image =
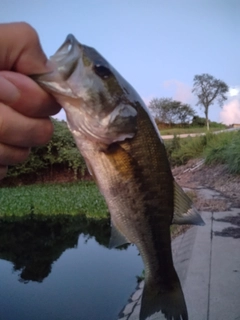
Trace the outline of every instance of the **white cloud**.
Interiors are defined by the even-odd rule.
[[[229,96],[228,100],[224,105],[220,113],[220,121],[228,125],[235,123],[236,124],[240,124],[240,86],[234,86],[229,88],[228,95]]]
[[[240,87],[230,87],[228,93],[228,94],[230,97],[237,96],[240,94]]]
[[[228,125],[235,123],[236,124],[240,124],[240,101],[239,97],[238,97],[231,100],[224,105],[220,113],[220,121],[225,124]]]
[[[196,103],[196,100],[192,92],[192,87],[184,83],[174,79],[170,80],[168,80],[163,83],[164,87],[167,89],[173,90],[173,99],[179,101],[183,103],[187,103],[193,105]]]

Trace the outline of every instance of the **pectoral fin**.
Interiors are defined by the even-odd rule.
[[[123,234],[112,224],[111,235],[109,246],[110,249],[121,246],[122,245],[129,243],[129,242]]]
[[[201,225],[205,225],[205,224],[197,210],[193,205],[192,201],[191,200],[177,183],[174,180],[174,214],[172,223],[177,224],[188,224]]]

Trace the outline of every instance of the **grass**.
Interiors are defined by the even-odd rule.
[[[181,139],[176,136],[170,141],[166,141],[165,143],[169,159],[172,165],[180,165],[184,164],[191,159],[202,157],[205,158],[205,164],[226,164],[228,171],[235,174],[240,174],[240,131],[232,131],[230,132],[225,132],[217,134],[209,133],[207,135],[196,137],[190,137],[183,139]]]
[[[195,137],[190,137],[183,139],[181,139],[175,136],[173,140],[165,143],[170,161],[172,165],[181,165],[186,163],[191,159],[197,158],[202,156],[203,155],[203,151],[206,146],[209,142],[210,140],[214,139],[215,135],[211,133],[208,133],[207,135]]]
[[[215,139],[209,143],[204,152],[206,164],[216,164],[221,163],[226,164],[229,172],[235,174],[240,174],[240,131],[232,132],[221,134],[216,135]]]
[[[57,184],[34,185],[9,188],[0,188],[0,217],[11,216],[24,216],[29,214],[42,215],[54,215],[63,214],[74,215],[81,214],[88,218],[100,219],[108,217],[108,211],[104,199],[100,194],[96,186],[93,182],[77,182],[79,183]]]

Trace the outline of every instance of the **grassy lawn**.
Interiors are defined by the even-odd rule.
[[[13,216],[24,216],[29,214],[44,215],[53,215],[64,214],[73,215],[82,214],[89,218],[99,219],[104,218],[109,214],[104,199],[100,194],[96,186],[93,182],[76,182],[78,183],[52,184],[23,186],[11,188],[0,188],[0,217]]]

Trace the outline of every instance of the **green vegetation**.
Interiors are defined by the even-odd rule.
[[[206,164],[215,164],[222,163],[226,164],[227,168],[230,173],[240,173],[240,131],[232,131],[230,132],[225,132],[217,134],[209,133],[203,136],[195,137],[190,137],[183,139],[181,139],[175,135],[173,139],[165,142],[166,147],[169,159],[172,165],[178,165],[185,164],[188,160],[200,157],[206,158],[205,159]]]
[[[0,217],[9,216],[45,215],[54,215],[63,214],[74,215],[81,214],[88,218],[96,219],[100,219],[108,217],[108,213],[106,205],[96,186],[93,182],[80,182],[76,183],[52,184],[24,186],[11,188],[0,188]]]
[[[162,123],[171,125],[172,124],[180,124],[182,125],[189,122],[193,117],[195,115],[195,111],[192,109],[190,105],[181,103],[180,101],[173,100],[170,98],[155,98],[150,101],[148,108],[149,107],[150,108],[155,116],[155,121],[158,123]]]
[[[204,152],[206,164],[215,164],[222,163],[226,164],[229,172],[235,174],[240,174],[240,131],[235,132],[231,132],[223,134],[216,135],[215,139],[210,142],[207,146]]]
[[[186,163],[191,159],[203,156],[203,151],[204,149],[208,143],[215,135],[211,133],[209,133],[209,134],[201,136],[195,137],[190,137],[183,139],[181,139],[175,135],[174,137],[175,138],[170,141],[166,141],[165,143],[168,155],[170,161],[173,166],[177,165],[181,165]]]
[[[79,171],[82,175],[86,172],[86,167],[85,163],[76,146],[73,138],[69,130],[65,121],[60,121],[52,119],[54,126],[54,133],[52,138],[48,144],[43,146],[39,147],[32,148],[32,151],[28,159],[23,163],[16,166],[10,168],[8,176],[13,177],[22,175],[27,174],[36,173],[41,174],[41,170],[47,168],[50,170],[54,169],[54,166],[61,165],[62,169],[66,168],[73,171],[76,177]]]

